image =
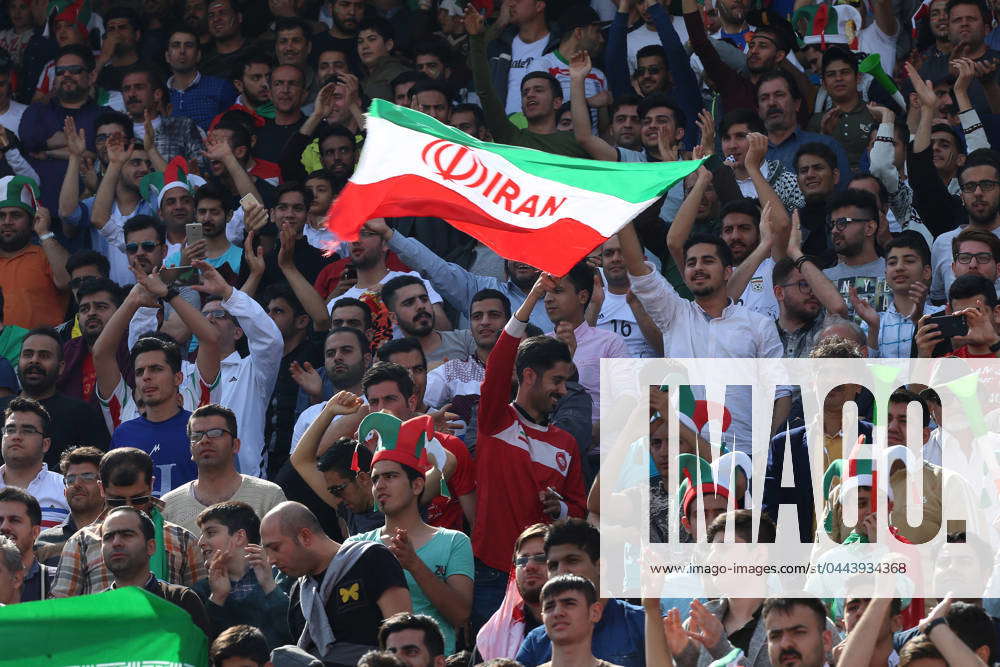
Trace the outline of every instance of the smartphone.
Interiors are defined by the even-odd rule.
[[[176,267],[161,269],[158,275],[163,282],[169,286],[188,286],[201,284],[201,279],[199,271],[195,268],[191,266],[180,266]]]
[[[202,223],[191,223],[186,225],[186,245],[190,246],[199,241],[204,239]]]
[[[968,323],[964,315],[950,315],[940,314],[928,317],[928,323],[933,323],[937,325],[939,330],[944,338],[951,338],[955,336],[964,336],[968,334]]]
[[[348,263],[345,268],[341,278],[343,280],[357,280],[357,270],[356,266],[352,263]]]
[[[239,201],[240,205],[243,209],[245,213],[249,207],[254,204],[260,205],[255,196],[251,193],[246,193]]]

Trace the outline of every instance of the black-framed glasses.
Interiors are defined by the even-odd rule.
[[[342,497],[342,493],[349,485],[356,480],[351,480],[341,484],[330,486],[327,489],[330,494],[337,498]]]
[[[838,231],[842,231],[850,224],[859,222],[863,223],[871,221],[873,218],[862,218],[843,217],[839,218],[828,220],[827,226],[829,230],[835,229]]]
[[[86,67],[82,65],[63,65],[61,66],[56,66],[54,72],[57,77],[65,74],[70,74],[77,75],[87,71]]]
[[[660,66],[656,65],[651,65],[649,66],[643,66],[637,67],[635,71],[635,75],[639,77],[643,76],[647,73],[654,76],[660,73],[664,69]]]
[[[196,443],[201,441],[206,436],[211,439],[220,438],[224,433],[233,434],[228,429],[222,428],[213,428],[202,431],[191,431],[189,434],[189,439],[191,443]]]
[[[804,280],[799,280],[799,281],[780,284],[779,286],[784,288],[797,287],[801,293],[808,294],[812,292],[812,288],[808,281]]]
[[[1000,181],[986,179],[988,180],[975,181],[971,181],[961,184],[960,187],[961,191],[969,194],[974,193],[977,188],[981,188],[984,193],[991,192],[1000,186]]]
[[[515,563],[516,567],[521,568],[527,566],[530,562],[534,562],[538,564],[545,564],[547,560],[546,555],[543,553],[529,556],[523,556],[515,558]]]
[[[125,248],[128,255],[136,254],[141,246],[143,251],[149,253],[154,251],[158,247],[159,243],[158,241],[144,241],[139,243],[135,242],[126,243]]]
[[[145,495],[141,496],[127,497],[129,498],[106,496],[106,502],[109,507],[122,507],[127,505],[135,507],[149,504],[152,500],[152,495]]]
[[[971,264],[974,258],[977,265],[987,264],[995,261],[993,254],[989,252],[972,253],[964,252],[960,252],[955,255],[955,261],[961,264],[966,265]]]
[[[70,289],[75,291],[81,287],[86,281],[91,280],[96,280],[95,276],[83,276],[81,277],[76,277],[71,279],[69,283]]]
[[[6,424],[3,428],[3,435],[10,436],[20,433],[22,435],[43,435],[43,432],[35,427],[30,425],[19,426],[14,424]]]
[[[79,480],[91,483],[98,481],[99,477],[98,473],[90,472],[84,472],[86,473],[70,474],[64,476],[64,485],[67,487],[71,486]]]

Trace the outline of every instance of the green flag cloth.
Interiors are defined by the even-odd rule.
[[[104,593],[18,604],[0,608],[0,667],[81,667],[98,665],[140,667],[202,667],[208,664],[208,640],[185,610],[140,588],[128,587]]]

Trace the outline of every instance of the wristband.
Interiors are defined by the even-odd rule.
[[[947,619],[945,617],[941,617],[934,620],[930,623],[926,627],[923,632],[924,636],[929,637],[934,629],[939,625],[948,625]]]
[[[1000,340],[989,346],[989,350],[994,354],[1000,351]]]
[[[39,236],[39,242],[43,242],[55,236],[53,232],[48,232]]]
[[[972,133],[984,127],[982,123],[977,123],[963,130],[966,135],[967,135]]]
[[[165,303],[169,303],[172,299],[179,296],[180,294],[179,290],[173,287],[169,287],[166,294],[161,301]]]
[[[812,260],[808,255],[804,255],[794,262],[794,267],[796,270],[800,270],[803,264]]]
[[[890,137],[876,136],[875,141],[878,142],[884,142],[892,144],[895,144],[895,139]]]

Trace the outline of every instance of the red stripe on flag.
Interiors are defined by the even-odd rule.
[[[594,229],[573,218],[562,218],[541,229],[525,229],[499,221],[454,191],[428,179],[412,175],[405,175],[370,184],[348,183],[328,212],[327,226],[340,240],[357,241],[359,230],[367,220],[380,217],[436,217],[445,219],[449,224],[479,240],[506,259],[522,262],[561,277],[606,239]]]

